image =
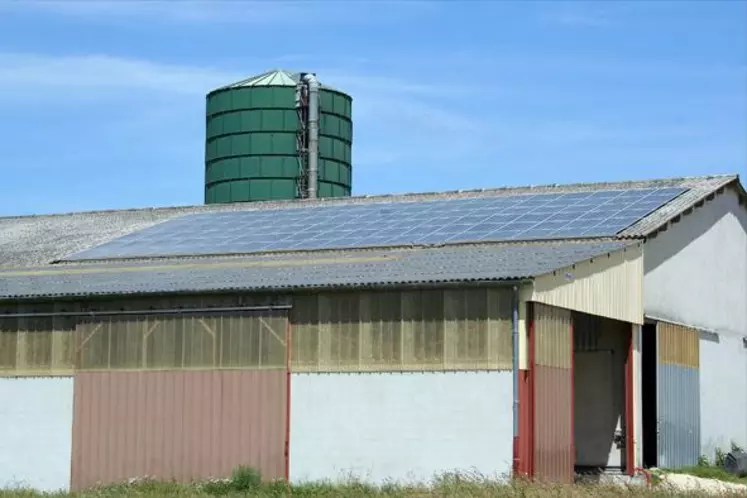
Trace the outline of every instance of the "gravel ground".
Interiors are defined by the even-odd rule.
[[[662,480],[660,485],[667,487],[674,491],[688,492],[697,491],[716,496],[727,493],[731,494],[740,493],[747,495],[747,485],[727,482],[714,479],[696,477],[691,475],[670,473],[661,475]]]

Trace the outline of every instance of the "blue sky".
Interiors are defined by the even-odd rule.
[[[614,180],[747,172],[747,1],[608,2],[374,2],[196,2],[116,1],[41,2],[0,0],[0,215],[203,203],[204,94],[214,87],[276,67],[315,71],[323,81],[351,93],[354,99],[354,194],[477,188],[508,185]]]

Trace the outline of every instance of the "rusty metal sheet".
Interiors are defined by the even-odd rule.
[[[72,459],[72,489],[77,490],[100,484],[114,483],[137,477],[153,477],[184,482],[199,479],[228,476],[236,466],[245,465],[258,468],[266,479],[283,478],[286,470],[287,416],[287,378],[285,370],[233,371],[201,371],[101,372],[78,372],[75,377]]]

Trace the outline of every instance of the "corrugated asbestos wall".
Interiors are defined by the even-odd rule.
[[[658,338],[657,395],[659,434],[659,466],[663,468],[677,468],[696,464],[700,454],[700,402],[699,357],[699,330],[663,322],[658,322],[657,327]]]
[[[46,377],[31,378],[0,378],[0,489],[11,487],[30,487],[42,491],[56,491],[69,489],[73,415],[73,379],[69,377],[50,378]]]
[[[643,281],[644,269],[642,244],[635,244],[608,255],[603,255],[535,279],[534,290],[529,300],[576,311],[636,324],[642,324],[644,319],[643,308]]]
[[[506,288],[422,290],[387,292],[329,292],[294,295],[290,319],[293,325],[292,365],[295,372],[313,372],[487,370],[510,370],[512,365],[511,290]],[[176,297],[146,300],[99,301],[96,305],[76,303],[54,304],[0,305],[0,375],[69,375],[77,370],[134,370],[253,367],[277,366],[285,354],[276,335],[283,335],[284,331],[272,333],[260,320],[224,314],[191,315],[184,319],[173,316],[114,316],[101,320],[79,317],[3,318],[2,313],[35,313],[192,308],[262,305],[274,301],[264,296],[221,296],[217,297]]]
[[[294,295],[290,328],[287,317],[275,314],[223,312],[219,308],[290,303],[272,296],[191,296],[62,303],[0,304],[0,376],[76,376],[73,476],[75,488],[148,474],[181,479],[215,474],[224,475],[239,464],[259,465],[267,478],[276,477],[285,464],[284,443],[277,435],[287,391],[276,383],[287,370],[286,330],[292,329],[292,370],[310,374],[293,395],[317,401],[316,409],[350,393],[336,392],[321,396],[327,382],[321,372],[337,374],[337,382],[345,375],[357,374],[360,382],[385,383],[390,372],[421,372],[422,386],[437,390],[419,401],[419,409],[441,411],[444,424],[458,423],[465,411],[445,406],[461,395],[477,394],[476,387],[453,385],[454,393],[439,372],[498,371],[486,378],[491,406],[483,418],[473,419],[469,428],[511,451],[511,427],[504,419],[512,401],[506,381],[512,365],[511,310],[513,293],[506,288],[387,291],[383,292],[331,292]],[[402,429],[397,437],[411,445],[464,455],[465,447],[460,437],[442,438],[437,430],[414,441],[406,439],[408,430]],[[492,460],[481,453],[453,460],[456,464],[476,461],[488,472],[505,470],[505,458],[494,451]],[[173,309],[184,308],[179,314],[85,315],[90,311]],[[81,313],[73,317],[2,317],[3,313],[61,313]],[[297,459],[296,468],[313,468],[317,457],[310,453]],[[327,451],[344,455],[347,442],[338,437]],[[401,470],[399,455],[391,453],[383,464]],[[227,440],[232,432],[244,446],[256,440],[260,446],[239,449],[238,440]],[[440,466],[438,458],[424,463],[423,472]],[[407,396],[417,399],[419,386],[398,398],[402,404]],[[234,393],[239,381],[250,387],[246,392]],[[376,400],[371,400],[367,412],[376,413]],[[218,441],[231,451],[217,453]],[[211,311],[189,311],[199,308],[217,308]],[[275,436],[257,440],[262,433]]]
[[[543,481],[569,483],[573,481],[574,470],[573,401],[573,338],[571,311],[531,302],[533,313],[532,337],[529,338],[533,346],[532,363],[531,367],[533,379],[534,394],[533,419],[533,463],[534,477]]]
[[[425,290],[386,292],[336,292],[296,296],[292,313],[294,336],[292,343],[292,366],[294,372],[341,372],[483,370],[510,370],[512,362],[511,312],[512,300],[511,290],[506,288],[483,288],[479,289]]]
[[[510,470],[512,431],[512,329],[511,324],[512,290],[504,288],[460,290],[423,290],[353,293],[332,292],[296,297],[293,311],[291,433],[291,480],[346,478],[351,473],[367,481],[382,483],[389,479],[405,482],[429,481],[438,474],[458,470],[477,470],[486,475],[500,476]]]
[[[322,479],[343,480],[355,476],[366,481],[383,484],[390,480],[403,483],[428,482],[446,472],[479,473],[485,477],[504,478],[511,468],[512,452],[512,372],[438,372],[293,374],[292,381],[290,472],[291,482]]]
[[[101,483],[116,483],[135,477],[148,477],[186,482],[212,477],[226,477],[237,465],[247,465],[259,469],[266,479],[284,478],[285,472],[287,375],[284,369],[261,370],[113,372],[81,372],[76,375],[72,473],[72,489],[83,489]]]
[[[288,330],[287,311],[223,311],[219,308],[256,305],[264,299],[243,296],[189,297],[85,303],[36,304],[5,307],[4,313],[82,313],[76,316],[0,316],[0,368],[4,376],[75,375],[75,412],[72,445],[72,488],[78,489],[100,483],[110,483],[134,477],[151,476],[180,480],[228,476],[237,465],[250,465],[259,469],[266,478],[285,477],[287,464]],[[64,464],[70,484],[71,458],[69,454]],[[140,314],[108,314],[120,311],[138,310]],[[38,448],[33,458],[40,458],[45,452]],[[164,315],[147,310],[172,310]],[[85,314],[92,309],[106,314]],[[7,417],[0,417],[1,427]]]
[[[218,308],[263,305],[273,302],[266,297],[235,296],[227,295],[114,300],[83,303],[72,302],[58,303],[0,304],[0,376],[68,376],[79,370],[136,370],[205,368],[260,367],[266,363],[276,365],[284,361],[284,347],[278,352],[277,341],[263,323],[264,319],[259,314],[249,319],[239,313],[222,314]],[[109,316],[94,320],[86,312],[149,310],[185,309],[185,316],[169,315]],[[80,316],[38,316],[4,317],[3,314],[46,314],[51,313],[80,313]],[[191,309],[216,308],[216,312],[199,314],[187,313]],[[279,334],[285,336],[285,330],[281,327]]]

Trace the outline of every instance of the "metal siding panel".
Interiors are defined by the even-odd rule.
[[[659,462],[660,467],[674,469],[697,464],[700,453],[700,410],[699,369],[659,363],[657,370],[658,380],[659,448],[660,455]]]
[[[541,481],[570,483],[573,479],[574,458],[573,441],[573,378],[571,369],[536,365],[534,369],[535,381],[535,416],[534,427],[535,433],[534,444],[534,477]]]
[[[676,468],[695,465],[700,455],[700,389],[699,366],[699,331],[693,328],[660,321],[657,325],[658,342],[657,347],[658,364],[657,369],[658,410],[660,439],[659,444],[660,459],[659,466],[667,468]]]
[[[73,378],[26,378],[0,379],[0,433],[0,489],[20,486],[33,488],[39,491],[69,490],[72,447],[71,435],[73,422]]]
[[[534,349],[532,369],[534,392],[534,414],[533,463],[534,477],[543,481],[569,483],[573,481],[574,466],[573,421],[573,335],[570,311],[535,303],[533,303],[534,314],[533,341]]]
[[[481,474],[489,478],[505,478],[510,471],[512,459],[512,374],[508,372],[470,372],[428,373],[304,374],[292,374],[291,438],[290,481],[348,479],[351,473],[366,481],[382,484],[391,479],[396,482],[430,482],[436,474],[458,471]]]
[[[147,476],[183,481],[211,477],[226,477],[238,464],[257,467],[267,479],[283,478],[285,466],[284,448],[286,437],[286,372],[282,370],[258,371],[114,372],[81,372],[75,376],[75,421],[73,425],[73,454],[72,489],[81,489],[100,483],[120,482],[129,478]]]
[[[700,334],[697,329],[665,322],[659,322],[657,327],[659,336],[659,361],[665,364],[669,364],[695,368],[699,368],[699,350],[700,342],[699,338]]]
[[[556,270],[551,273],[535,278],[535,288],[531,300],[537,302],[631,323],[642,324],[644,315],[643,304],[643,265],[642,244],[638,243],[605,255],[601,255],[566,268]]]

